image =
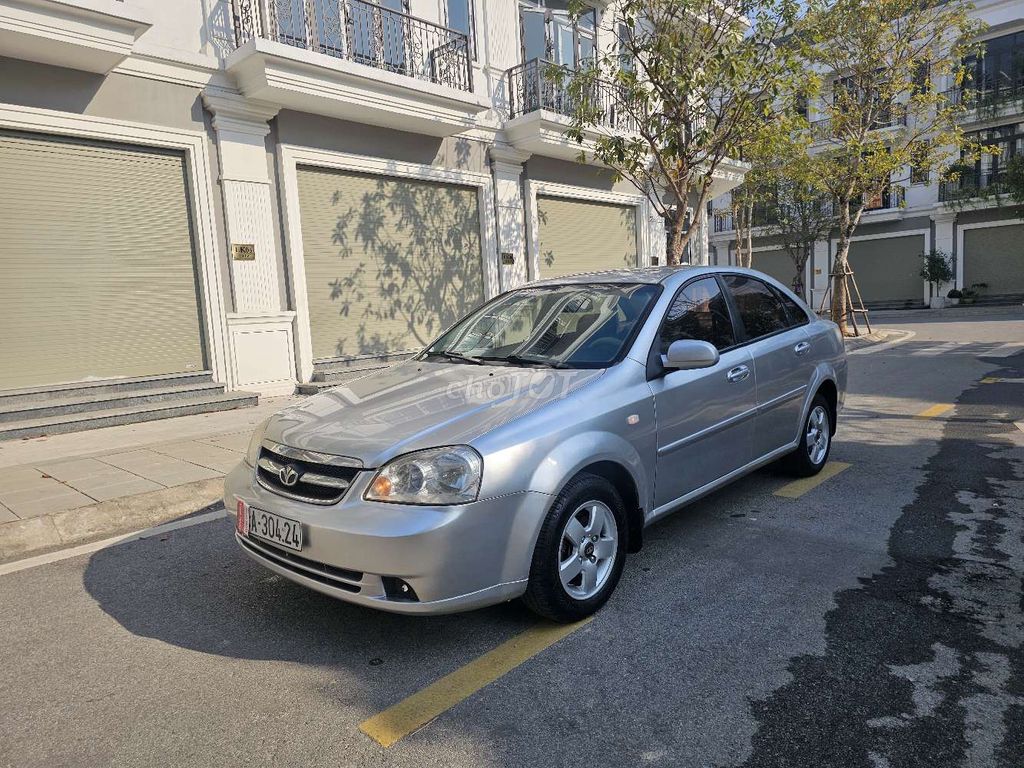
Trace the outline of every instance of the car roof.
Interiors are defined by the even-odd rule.
[[[660,283],[683,271],[689,272],[703,268],[687,265],[679,266],[661,266],[621,269],[573,274],[533,281],[528,285],[535,286],[571,284],[628,283],[638,283],[655,284]]]
[[[572,274],[530,282],[530,286],[577,284],[629,283],[655,284],[682,281],[701,274],[724,273],[722,272],[749,274],[762,279],[768,276],[755,270],[739,267],[727,266],[679,265],[677,266],[661,266],[621,269]]]

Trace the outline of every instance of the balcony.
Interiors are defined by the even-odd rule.
[[[967,113],[964,117],[965,121],[973,121],[1006,117],[1024,112],[1024,81],[1004,82],[997,87],[988,89],[956,88],[945,91],[942,95],[952,104],[963,106]]]
[[[904,207],[905,203],[905,187],[893,185],[883,191],[879,196],[869,201],[865,209],[865,213],[895,211]],[[758,204],[754,206],[752,213],[753,229],[779,226],[780,217],[777,209],[771,206]],[[712,229],[714,233],[722,233],[735,231],[735,223],[732,211],[722,210],[714,212]],[[836,206],[834,202],[829,200],[822,200],[818,203],[822,216],[834,215]]]
[[[954,202],[989,196],[998,195],[1005,191],[1001,178],[1002,172],[998,170],[981,172],[974,170],[961,174],[958,178],[941,181],[939,187],[939,202]]]
[[[152,26],[151,21],[131,3],[118,0],[0,0],[0,56],[26,60],[89,72],[105,74],[124,61],[131,53],[136,40]]]
[[[509,92],[509,121],[505,127],[510,142],[519,150],[561,159],[573,160],[587,147],[567,138],[564,134],[571,123],[571,117],[577,106],[577,100],[569,93],[568,80],[572,72],[561,67],[562,79],[558,76],[560,65],[538,57],[510,69],[506,74]],[[629,132],[635,129],[635,122],[619,102],[614,89],[605,84],[598,84],[591,96],[591,103],[598,109],[600,125],[586,130],[591,142],[601,135]]]
[[[476,126],[476,116],[490,107],[488,100],[474,94],[472,65],[468,37],[463,33],[361,0],[292,0],[286,3],[257,0],[234,0],[234,20],[237,49],[227,57],[227,70],[234,74],[245,97],[287,108],[436,136],[454,135]]]
[[[907,122],[907,114],[905,108],[897,108],[872,120],[869,130],[881,130],[898,126],[905,126]],[[828,118],[810,122],[810,131],[812,140],[816,142],[825,142],[837,137],[837,129],[831,118]]]

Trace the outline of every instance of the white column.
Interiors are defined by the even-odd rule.
[[[280,260],[273,228],[272,188],[265,140],[270,131],[268,122],[277,113],[277,108],[233,96],[203,93],[204,104],[213,115],[213,125],[216,132],[234,312],[228,313],[232,388],[255,390],[263,394],[285,394],[293,391],[295,382],[294,327],[295,312],[283,310],[282,303]]]
[[[936,251],[940,251],[950,256],[954,254],[955,244],[955,224],[957,215],[957,211],[940,211],[932,214],[930,218],[934,222],[935,234],[933,247]],[[940,295],[944,296],[947,291],[954,287],[963,287],[963,254],[958,252],[955,256],[955,271],[954,284],[942,286]]]
[[[828,288],[830,269],[830,245],[827,240],[815,242],[809,267],[810,275],[810,302],[813,310],[817,311],[820,305],[825,292]]]
[[[490,147],[489,152],[495,192],[497,239],[498,245],[500,290],[505,291],[529,281],[529,274],[527,261],[525,211],[522,188],[523,164],[531,155],[509,147],[495,145]]]
[[[706,265],[709,263],[708,258],[708,233],[709,229],[706,212],[705,210],[705,215],[700,217],[700,222],[695,225],[695,231],[689,243],[690,263],[693,265]],[[695,212],[691,212],[691,220],[692,222]]]

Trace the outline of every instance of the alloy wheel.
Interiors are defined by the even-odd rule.
[[[562,531],[559,553],[559,576],[564,589],[569,596],[578,600],[585,600],[593,597],[602,589],[614,566],[618,543],[618,533],[615,517],[607,505],[599,501],[588,501],[578,507],[568,519]]]
[[[826,410],[823,406],[819,405],[814,407],[808,418],[805,443],[807,448],[808,456],[812,464],[818,465],[823,462],[828,452],[830,436],[829,431],[829,418]]]

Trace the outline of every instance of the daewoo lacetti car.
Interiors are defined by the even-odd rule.
[[[413,359],[313,397],[272,417],[256,430],[244,462],[226,479],[226,506],[237,511],[236,539],[247,554],[269,569],[307,587],[361,605],[407,613],[450,613],[521,597],[534,611],[559,621],[575,620],[600,609],[618,582],[627,552],[639,550],[645,525],[760,466],[778,459],[797,476],[818,473],[828,458],[847,379],[844,343],[835,324],[819,319],[787,289],[761,273],[743,269],[695,267],[614,271],[541,281],[500,295],[469,314]]]

